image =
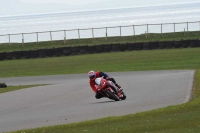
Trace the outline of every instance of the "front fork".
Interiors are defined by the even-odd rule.
[[[108,81],[109,83],[109,85],[110,83],[112,87],[113,86],[115,90],[114,90],[118,97],[121,98],[121,94],[122,96],[121,91],[112,81]]]

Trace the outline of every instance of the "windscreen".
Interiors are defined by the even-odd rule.
[[[101,82],[101,78],[96,78],[95,81],[96,85],[100,86]]]

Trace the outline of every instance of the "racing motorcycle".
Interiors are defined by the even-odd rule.
[[[108,98],[113,100],[118,101],[121,99],[121,100],[125,100],[126,99],[126,95],[122,90],[115,86],[115,84],[111,81],[107,80],[102,77],[98,77],[100,78],[96,78],[95,81],[96,85],[95,85],[99,93],[100,93],[104,96]]]

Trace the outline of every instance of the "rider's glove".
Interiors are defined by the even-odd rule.
[[[106,80],[109,80],[111,78],[107,77]]]

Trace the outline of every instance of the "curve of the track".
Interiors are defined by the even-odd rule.
[[[0,78],[0,81],[6,82],[7,85],[17,85],[40,84],[51,84],[51,85],[36,87],[0,94],[0,132],[5,132],[22,129],[33,128],[44,126],[47,126],[59,124],[64,124],[94,119],[111,116],[116,116],[130,114],[143,111],[154,109],[171,105],[180,104],[189,100],[190,95],[192,88],[194,74],[194,70],[178,70],[174,71],[156,71],[134,72],[130,72],[108,73],[110,76],[115,78],[121,85],[127,95],[127,100],[117,102],[104,98],[98,100],[94,98],[94,93],[90,88],[88,82],[87,74],[68,75],[50,76],[30,77]]]

